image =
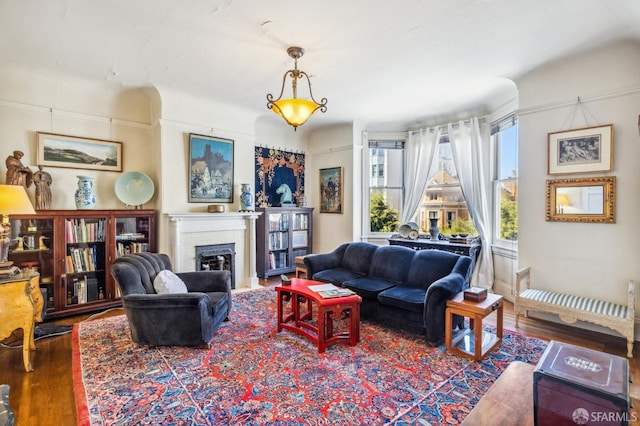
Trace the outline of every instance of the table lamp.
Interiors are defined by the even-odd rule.
[[[0,269],[10,268],[13,262],[8,260],[8,253],[11,240],[11,232],[9,219],[9,215],[19,215],[36,214],[33,206],[24,187],[20,185],[0,185],[0,213],[2,216],[2,222],[0,226]]]

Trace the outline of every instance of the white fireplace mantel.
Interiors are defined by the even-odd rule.
[[[241,257],[236,257],[242,264],[242,268],[237,268],[236,286],[247,285],[251,288],[258,288],[259,284],[256,269],[256,221],[261,213],[255,212],[230,212],[228,213],[167,213],[171,232],[171,240],[172,258],[177,272],[193,271],[195,267],[195,246],[212,243],[235,242],[237,247],[242,247]],[[249,260],[248,265],[244,265],[245,254]]]

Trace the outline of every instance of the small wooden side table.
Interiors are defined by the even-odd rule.
[[[447,350],[460,355],[470,357],[477,361],[483,360],[486,354],[501,343],[503,334],[503,296],[489,293],[484,301],[476,302],[465,300],[462,291],[446,302],[445,321],[445,338]],[[452,330],[452,318],[454,314],[469,318],[470,326],[468,330],[461,331],[454,336]],[[495,310],[497,315],[497,325],[495,334],[483,331],[482,320]]]
[[[309,278],[311,277],[307,277],[307,272],[306,267],[304,261],[304,257],[306,256],[296,256],[295,259],[295,277],[298,278]],[[300,274],[304,274],[304,277],[301,277]]]

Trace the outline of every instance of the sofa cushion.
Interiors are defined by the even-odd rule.
[[[401,283],[406,281],[408,272],[414,256],[417,252],[415,250],[401,246],[382,246],[376,250],[372,258],[368,275],[374,277],[385,279]]]
[[[383,305],[389,305],[404,310],[421,313],[424,309],[427,290],[422,288],[406,285],[399,285],[383,291],[377,295],[378,302]]]
[[[158,273],[154,279],[153,284],[155,290],[157,294],[172,294],[187,293],[188,291],[186,286],[182,280],[174,273],[168,270],[163,270]]]
[[[432,283],[441,278],[450,274],[457,262],[460,256],[456,254],[439,250],[421,250],[416,253],[411,262],[406,281],[408,285],[425,289],[429,287]]]
[[[357,278],[363,277],[365,274],[356,272],[341,268],[334,268],[321,271],[314,274],[312,278],[313,280],[331,283],[340,286],[346,281]]]
[[[380,292],[399,284],[400,283],[378,278],[365,276],[365,277],[348,280],[343,283],[343,287],[348,288],[356,292],[360,296],[365,299],[375,299]]]
[[[342,268],[352,271],[360,273],[364,275],[369,273],[372,258],[379,246],[370,243],[362,242],[354,242],[349,244],[343,256],[342,263]]]

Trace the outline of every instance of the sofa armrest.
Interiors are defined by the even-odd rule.
[[[333,251],[329,253],[315,254],[310,254],[304,257],[304,261],[307,272],[307,276],[310,280],[315,273],[329,269],[337,268],[341,266],[343,257],[347,247],[348,247],[348,243],[346,243],[341,245]]]
[[[176,275],[182,279],[186,286],[189,292],[200,292],[204,293],[215,292],[231,292],[231,275],[229,271],[223,271],[218,270],[214,271],[198,271],[177,273]]]
[[[431,345],[440,345],[444,338],[445,328],[445,313],[447,300],[469,286],[468,280],[460,273],[452,273],[436,281],[428,288],[425,300],[424,317],[424,323],[426,331],[426,340]]]
[[[124,311],[128,319],[133,341],[143,345],[205,345],[211,340],[214,330],[209,299],[204,293],[188,293],[184,294],[132,294],[122,298]]]
[[[133,294],[122,297],[123,306],[133,309],[189,309],[200,308],[203,303],[205,308],[210,309],[209,304],[209,298],[203,293],[197,291],[192,293],[166,294]]]

